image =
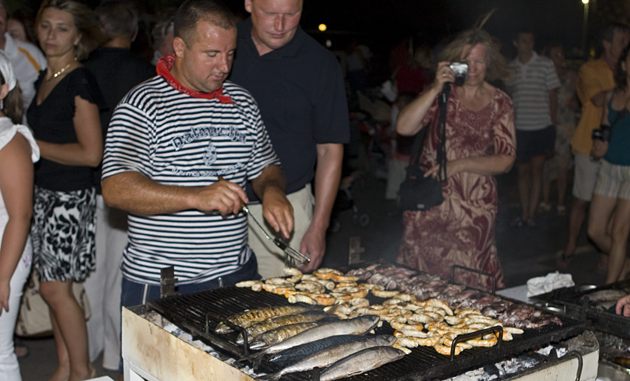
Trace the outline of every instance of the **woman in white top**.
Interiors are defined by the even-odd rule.
[[[32,251],[29,238],[29,233],[32,211],[33,177],[33,163],[39,159],[39,150],[29,129],[20,123],[22,121],[23,107],[20,88],[16,86],[15,75],[6,55],[0,51],[0,374],[5,381],[17,381],[21,380],[18,362],[14,352],[13,337],[15,324],[18,313],[22,289],[30,271]]]

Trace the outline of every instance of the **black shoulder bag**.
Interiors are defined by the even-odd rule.
[[[439,113],[439,118],[437,123],[439,138],[439,144],[437,152],[437,162],[439,166],[438,174],[437,178],[431,177],[425,177],[423,172],[419,165],[419,161],[426,135],[429,133],[427,127],[416,136],[412,150],[412,156],[406,171],[406,179],[401,183],[399,191],[399,203],[402,210],[417,211],[425,211],[435,206],[439,205],[443,202],[442,185],[446,179],[445,126],[447,102],[450,86],[447,85],[440,94],[438,99]]]

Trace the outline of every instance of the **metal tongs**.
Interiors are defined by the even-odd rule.
[[[258,227],[261,232],[262,232],[266,239],[273,243],[280,249],[290,258],[298,264],[302,264],[310,262],[310,258],[299,251],[293,248],[283,239],[277,236],[273,237],[268,234],[266,230],[263,226],[250,212],[247,206],[245,204],[242,208],[243,211],[248,214]]]

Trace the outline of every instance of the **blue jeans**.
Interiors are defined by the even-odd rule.
[[[216,288],[232,286],[241,280],[261,279],[257,269],[257,261],[255,255],[252,255],[249,261],[238,271],[216,279],[200,283],[189,284],[176,286],[176,292],[179,294],[189,294]],[[160,297],[160,286],[134,282],[123,277],[121,301],[122,306],[132,306],[144,304],[149,301],[159,299]]]

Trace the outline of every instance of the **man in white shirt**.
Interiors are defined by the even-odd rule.
[[[515,124],[517,132],[517,151],[518,185],[521,207],[521,216],[513,222],[513,226],[535,226],[534,219],[538,205],[542,184],[542,172],[544,161],[553,153],[555,141],[555,134],[557,99],[556,91],[561,86],[553,64],[548,58],[537,55],[534,49],[534,34],[528,31],[518,32],[514,42],[517,52],[517,56],[510,64],[513,76],[508,86],[511,94],[515,112]]]
[[[36,93],[34,84],[38,77],[40,71],[46,68],[46,59],[40,50],[33,44],[14,39],[7,31],[8,12],[6,7],[4,1],[0,0],[0,47],[11,61],[15,75],[21,90],[24,103],[24,109],[27,109]]]

